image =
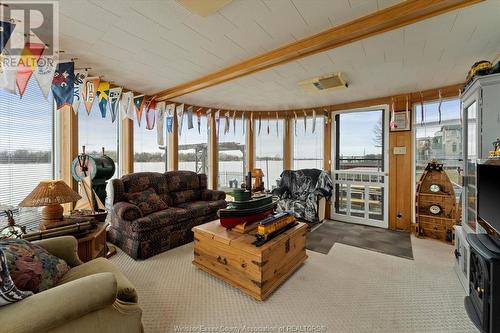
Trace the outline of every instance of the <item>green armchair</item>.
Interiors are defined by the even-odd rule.
[[[137,302],[137,294],[134,287],[118,269],[106,259],[102,258],[95,259],[83,264],[78,257],[76,239],[71,236],[64,236],[35,242],[52,254],[66,261],[71,269],[55,287],[39,293],[13,304],[0,307],[0,315],[1,331],[10,333],[73,332],[142,332],[142,311]]]

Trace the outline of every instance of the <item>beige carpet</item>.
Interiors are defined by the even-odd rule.
[[[319,330],[307,332],[477,332],[467,317],[463,305],[464,292],[453,270],[453,247],[437,241],[412,238],[414,257],[413,261],[336,243],[328,255],[308,251],[309,260],[265,302],[257,302],[244,294],[192,266],[192,243],[142,261],[135,261],[120,251],[112,260],[137,287],[143,311],[143,322],[146,333],[153,332],[220,332],[283,332],[282,328],[289,325],[288,332],[292,332],[312,326]]]

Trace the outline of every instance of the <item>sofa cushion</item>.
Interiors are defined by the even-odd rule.
[[[33,293],[29,291],[22,291],[17,288],[14,283],[10,275],[7,264],[7,260],[3,252],[0,249],[0,307],[5,305],[19,301],[23,299],[32,295]]]
[[[137,206],[142,211],[143,215],[147,215],[161,210],[167,209],[168,205],[163,201],[153,188],[149,188],[143,191],[134,193],[126,193],[125,196],[127,201]]]
[[[187,190],[200,190],[200,183],[199,178],[197,173],[190,171],[171,171],[165,173],[166,181],[168,185],[169,192],[175,192]]]
[[[21,239],[5,239],[0,242],[0,250],[2,250],[7,260],[7,266],[11,277],[18,289],[25,291],[40,292],[48,289],[52,287],[68,272],[69,268],[65,261],[54,256],[41,247]]]
[[[187,210],[189,214],[193,217],[199,217],[211,214],[216,212],[220,209],[226,207],[226,200],[219,200],[217,201],[195,201],[183,203],[178,205],[178,207],[181,207]]]
[[[132,221],[131,226],[132,232],[142,232],[176,224],[188,220],[192,216],[189,211],[183,208],[177,207],[169,207],[167,209],[150,214],[147,216]]]
[[[184,191],[172,192],[170,194],[174,205],[177,206],[180,204],[188,202],[200,200],[201,198],[201,191],[199,190],[182,190]]]
[[[129,193],[140,192],[146,190],[150,188],[154,188],[157,194],[161,194],[165,193],[167,189],[166,179],[162,173],[150,172],[139,172],[126,175],[121,178],[123,185],[123,189],[125,193]]]
[[[60,285],[88,276],[95,274],[107,272],[113,273],[117,282],[117,299],[127,302],[137,303],[138,299],[137,293],[134,287],[130,282],[109,260],[100,257],[70,269],[59,282],[58,285]]]

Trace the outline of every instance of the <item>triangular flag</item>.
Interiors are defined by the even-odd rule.
[[[207,121],[207,130],[209,130],[211,122],[212,114],[212,110],[210,108],[206,111]]]
[[[156,101],[156,95],[147,100],[147,101],[145,105],[145,110],[146,110],[145,114],[146,122],[146,129],[151,130],[153,129],[155,125],[156,111],[155,112],[157,102]]]
[[[141,126],[141,124],[143,109],[145,101],[145,96],[143,95],[136,95],[138,96],[134,96],[133,101],[134,106],[136,115],[137,122],[139,127]]]
[[[52,91],[57,108],[58,109],[66,105],[71,106],[73,101],[74,75],[74,62],[67,62],[63,63],[59,63],[57,66],[52,83]]]
[[[201,117],[202,113],[201,112],[201,108],[199,108],[196,113],[197,117],[197,126],[199,134],[201,134]]]
[[[173,122],[175,110],[175,104],[168,104],[166,108],[166,125],[167,133],[172,133],[173,131]]]
[[[250,131],[253,132],[253,112],[250,112]]]
[[[100,78],[98,77],[87,77],[83,84],[82,91],[82,98],[87,114],[90,114],[92,106],[93,103],[96,97],[96,92],[100,82]]]
[[[261,125],[262,121],[261,116],[259,113],[258,122],[258,135],[260,135],[261,131]]]
[[[228,110],[225,114],[225,119],[224,134],[227,134],[228,133],[230,128],[230,124],[229,119],[230,121],[230,115]]]
[[[244,136],[245,132],[245,114],[246,113],[242,112],[241,117],[241,121],[243,125],[242,126],[242,133]]]
[[[277,136],[279,136],[279,121],[278,114],[276,111],[276,126]]]
[[[3,89],[12,94],[16,94],[16,79],[18,67],[18,63],[20,58],[19,56],[13,56],[0,54],[0,89]]]
[[[216,135],[219,135],[220,131],[219,133],[220,127],[220,109],[218,109],[215,113],[216,129]]]
[[[441,124],[442,120],[442,109],[441,111],[442,103],[442,97],[441,90],[439,90],[439,98],[438,111],[439,119],[438,123]],[[407,107],[408,110],[408,105]],[[407,103],[408,104],[408,100]],[[406,113],[408,113],[407,111]]]
[[[267,135],[271,134],[270,133],[270,113],[268,112],[267,127]]]
[[[184,104],[181,104],[176,107],[176,111],[178,123],[178,135],[180,136],[182,133],[183,120],[184,110]]]
[[[41,43],[26,43],[21,56],[20,61],[18,65],[18,69],[16,79],[16,83],[20,96],[22,97],[24,93],[30,78],[37,67],[37,63],[45,49],[45,45]]]
[[[111,115],[112,123],[116,120],[118,112],[118,106],[121,96],[122,91],[122,87],[114,87],[109,90],[109,107]]]
[[[305,135],[307,131],[307,115],[306,111],[303,111],[304,117],[304,127],[305,133],[304,131]]]
[[[101,81],[98,86],[97,93],[98,103],[102,118],[106,118],[107,108],[107,104],[109,97],[109,95],[110,83],[105,81]]]
[[[0,52],[4,52],[3,51],[14,30],[15,26],[13,23],[5,21],[0,21]]]
[[[187,111],[188,129],[192,129],[194,127],[193,122],[193,106],[189,106],[187,110]]]
[[[122,120],[127,118],[133,120],[134,114],[133,96],[133,92],[129,91],[129,92],[122,93],[121,99],[120,102],[120,108],[122,116]]]
[[[316,125],[316,112],[313,108],[312,115],[312,133],[315,133]]]
[[[78,110],[82,96],[83,84],[88,76],[88,72],[87,69],[82,69],[80,70],[75,70],[74,79],[74,89],[73,93],[74,97],[73,99],[72,108],[76,115],[77,112],[78,114]]]
[[[298,113],[294,112],[294,135],[297,136],[297,125],[298,119],[297,114]]]
[[[41,56],[37,62],[37,66],[34,72],[34,75],[43,94],[46,99],[48,99],[48,95],[50,91],[57,64],[56,58],[53,56]]]
[[[232,119],[233,121],[233,134],[236,135],[236,111],[233,111]],[[241,125],[244,126],[244,123]]]
[[[165,133],[164,129],[165,109],[165,101],[164,101],[157,103],[155,111],[156,113],[156,118],[157,140],[157,144],[160,146],[164,146],[165,139],[164,141]]]

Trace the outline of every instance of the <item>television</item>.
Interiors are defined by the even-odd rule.
[[[490,163],[498,161],[490,160],[483,164],[477,164],[477,213],[478,221],[488,232],[492,236],[500,237],[500,163],[496,164]]]

